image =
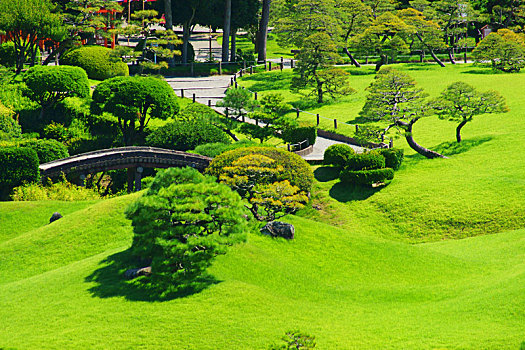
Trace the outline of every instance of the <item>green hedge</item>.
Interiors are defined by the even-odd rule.
[[[230,144],[222,143],[209,143],[197,146],[192,152],[201,155],[207,156],[213,158],[227,151],[239,148],[246,147],[252,147],[256,145],[256,143],[252,141],[246,140],[241,141]]]
[[[348,169],[354,171],[367,170],[385,168],[385,158],[381,154],[372,152],[370,153],[356,154],[350,157],[346,163],[345,169]]]
[[[404,151],[401,149],[392,148],[388,149],[380,149],[375,151],[382,155],[385,159],[385,165],[387,168],[391,168],[394,170],[398,170],[400,167],[404,158]]]
[[[39,162],[37,154],[34,150],[26,147],[8,147],[4,148],[0,148],[0,199],[6,199],[12,189],[25,183],[29,183],[39,181],[40,177],[39,170]]]
[[[284,141],[292,144],[296,144],[308,139],[310,145],[314,145],[317,137],[317,128],[314,126],[299,126],[301,127],[289,128],[283,131],[282,136]]]
[[[14,67],[16,64],[16,54],[14,44],[13,42],[7,42],[0,45],[0,65],[2,65],[6,67]]]
[[[347,168],[340,172],[340,179],[342,182],[354,184],[359,185],[372,185],[376,183],[380,183],[384,182],[388,180],[392,180],[394,176],[394,170],[390,168],[354,171]]]
[[[308,163],[299,156],[293,153],[272,147],[244,147],[226,152],[216,157],[210,164],[205,172],[218,178],[222,173],[224,167],[229,166],[236,160],[247,155],[254,154],[264,155],[274,160],[284,168],[279,181],[288,180],[291,184],[296,186],[306,192],[310,191],[314,178],[312,170]]]
[[[329,146],[325,151],[324,154],[324,163],[328,165],[332,165],[337,167],[344,168],[347,164],[348,160],[355,155],[355,150],[348,145],[344,144],[337,144]]]
[[[37,154],[40,165],[41,164],[68,157],[69,155],[67,147],[62,143],[56,140],[50,139],[40,139],[36,140],[30,140],[19,143],[20,146],[34,150]]]
[[[190,150],[200,145],[210,143],[230,143],[230,137],[224,132],[218,128],[208,123],[198,120],[190,122],[175,121],[167,124],[154,130],[146,139],[146,143],[148,146],[184,151]]]
[[[66,52],[60,59],[61,64],[66,65],[78,66],[84,69],[90,79],[103,80],[117,76],[129,76],[129,69],[127,64],[123,62],[120,58],[111,56],[111,49],[100,46],[81,46],[83,47],[74,48]]]

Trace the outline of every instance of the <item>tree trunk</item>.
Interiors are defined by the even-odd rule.
[[[466,120],[464,120],[457,126],[456,131],[456,139],[459,144],[462,140],[461,135],[461,129],[465,126],[468,121]]]
[[[383,54],[380,54],[380,61],[377,63],[375,69],[377,73],[383,65],[387,63],[386,62],[387,56]]]
[[[42,65],[48,65],[55,57],[56,56],[60,57],[61,54],[67,50],[70,46],[64,42],[61,42],[59,46],[53,49],[52,51],[46,58],[43,62]]]
[[[186,64],[187,62],[188,64],[188,46],[190,35],[190,23],[186,21],[186,22],[183,23],[183,38],[182,57],[182,63]]]
[[[452,64],[456,64],[453,53],[453,48],[449,48],[448,53],[450,61]]]
[[[323,103],[323,83],[316,79],[317,81],[317,86],[318,102],[319,104]]]
[[[230,60],[231,62],[235,62],[236,60],[236,36],[237,28],[232,28],[231,33],[231,45]]]
[[[222,62],[228,62],[229,54],[229,36],[231,28],[231,4],[232,0],[226,0],[224,18],[223,32],[222,53]]]
[[[347,47],[346,46],[343,50],[346,55],[348,56],[351,61],[351,63],[357,67],[358,68],[362,67],[361,66],[359,63],[353,56],[349,51]]]
[[[425,148],[416,143],[413,137],[412,133],[412,129],[413,125],[417,120],[413,121],[410,122],[405,125],[404,124],[405,133],[405,137],[410,147],[418,153],[430,159],[437,158],[448,158],[438,153],[431,150]]]
[[[257,34],[256,41],[256,47],[258,58],[258,63],[262,63],[266,62],[267,38],[270,13],[271,0],[263,0],[261,17]]]
[[[171,0],[164,0],[164,5],[165,23],[166,21],[165,26],[166,30],[172,30],[173,28],[173,22],[172,11]]]
[[[423,40],[423,39],[419,33],[416,33],[416,36],[423,45],[429,50],[432,57],[441,67],[445,67],[445,65],[435,54],[432,48],[427,45]]]

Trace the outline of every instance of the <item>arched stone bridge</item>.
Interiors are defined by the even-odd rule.
[[[209,165],[211,158],[195,154],[178,151],[149,147],[122,147],[102,150],[80,154],[74,156],[45,163],[40,165],[40,171],[42,178],[51,177],[74,172],[81,174],[81,178],[87,174],[91,174],[105,171],[128,168],[128,188],[130,191],[135,181],[135,190],[140,190],[140,182],[143,168],[147,167],[152,168],[158,168],[181,167],[188,166],[196,169],[202,171]]]

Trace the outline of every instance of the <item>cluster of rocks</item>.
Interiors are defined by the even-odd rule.
[[[147,276],[151,275],[151,266],[147,266],[149,267],[137,268],[133,269],[129,269],[125,271],[124,276],[129,279],[138,278],[136,277],[143,276]]]
[[[274,237],[281,237],[289,240],[294,239],[295,230],[294,225],[278,221],[273,221],[269,222],[260,230],[262,234],[268,235]]]

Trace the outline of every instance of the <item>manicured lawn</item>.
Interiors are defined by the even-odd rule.
[[[268,36],[267,45],[267,59],[276,59],[281,57],[288,58],[293,58],[294,56],[291,52],[292,48],[286,48],[280,47],[277,43],[276,37],[270,33]],[[247,35],[238,35],[236,39],[236,45],[237,49],[242,49],[243,53],[250,52],[254,52],[255,47]],[[222,33],[216,37],[219,45],[222,45]]]
[[[203,291],[170,300],[156,300],[147,292],[125,280],[121,273],[129,264],[126,249],[131,241],[131,228],[121,212],[137,195],[133,195],[90,204],[87,208],[73,212],[50,226],[43,219],[40,225],[13,240],[1,240],[0,281],[0,327],[0,345],[7,348],[129,349],[174,348],[201,349],[265,349],[290,329],[298,329],[316,336],[319,349],[437,349],[517,349],[523,338],[525,299],[522,286],[525,282],[525,229],[457,241],[413,245],[377,238],[363,230],[344,230],[300,217],[288,218],[297,228],[296,241],[287,242],[251,234],[247,243],[231,249],[228,255],[219,258],[210,271],[215,281]],[[15,218],[2,220],[12,226]]]

